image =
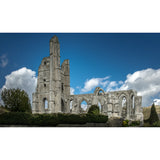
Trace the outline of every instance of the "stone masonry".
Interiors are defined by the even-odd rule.
[[[93,94],[70,95],[70,69],[69,60],[65,60],[60,67],[60,45],[57,37],[55,35],[50,41],[50,56],[43,59],[39,68],[38,73],[38,80],[37,84],[36,91],[32,96],[32,113],[71,113],[75,114],[86,113],[91,105],[99,105],[101,114],[108,115],[108,117],[117,117],[126,119],[131,120],[138,120],[143,121],[142,104],[142,96],[137,96],[137,92],[133,90],[118,91],[110,92],[106,92],[100,87],[95,88],[95,90]],[[84,100],[87,104],[87,108],[85,111],[81,106],[81,104]]]

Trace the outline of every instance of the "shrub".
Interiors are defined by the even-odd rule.
[[[140,121],[132,121],[130,125],[131,126],[140,126]]]
[[[28,125],[32,124],[32,115],[28,113],[14,112],[6,112],[8,113],[4,113],[0,115],[0,124],[9,125]]]
[[[55,126],[58,124],[76,124],[95,123],[106,123],[108,119],[108,117],[103,115],[84,114],[78,114],[80,115],[72,114],[35,114],[33,115],[29,113],[19,112],[7,112],[9,113],[4,113],[0,115],[0,124],[3,125],[19,125],[38,126]]]
[[[151,108],[150,119],[149,117],[148,121],[151,125],[156,122],[159,121],[159,120],[156,110],[154,102]]]
[[[99,107],[97,105],[93,105],[89,108],[88,113],[89,114],[91,114],[98,115],[100,111],[99,112]]]
[[[129,125],[129,120],[124,120],[122,124],[123,127],[128,127]]]
[[[34,114],[36,115],[32,115],[32,125],[35,126],[57,126],[55,125],[59,124],[59,122],[58,118],[56,114]]]
[[[125,127],[132,127],[130,126],[135,127],[133,126],[137,127],[135,126],[140,126],[140,121],[133,121],[125,120],[124,122],[123,120],[122,126]]]
[[[102,115],[91,114],[87,114],[86,116],[87,118],[87,122],[90,123],[106,123],[108,120],[108,116]]]
[[[160,121],[155,122],[153,123],[153,127],[160,127]]]
[[[58,114],[57,117],[58,115],[59,124],[85,124],[87,121],[86,115],[84,114]]]

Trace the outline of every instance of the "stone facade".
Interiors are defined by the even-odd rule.
[[[69,60],[65,60],[60,67],[60,46],[58,40],[58,39],[55,35],[50,41],[50,56],[48,57],[43,58],[43,59],[38,71],[38,78],[36,91],[32,96],[32,112],[35,113],[51,113],[66,112],[70,112],[69,108],[66,107],[67,103],[66,99],[69,97],[70,93],[70,75]]]
[[[108,117],[117,117],[126,119],[131,120],[138,120],[143,121],[142,104],[142,96],[137,96],[137,92],[133,90],[108,92],[104,92],[104,90],[99,87],[96,88],[93,94],[70,95],[70,69],[69,60],[65,60],[60,67],[60,45],[57,37],[55,35],[50,41],[50,56],[43,59],[39,68],[38,73],[38,79],[36,91],[32,96],[32,113],[71,113],[76,114],[83,113],[87,112],[91,105],[99,105],[101,114],[108,115]],[[81,104],[84,100],[87,104],[87,110],[82,109]]]

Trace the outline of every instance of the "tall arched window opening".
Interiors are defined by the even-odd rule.
[[[83,112],[87,112],[87,103],[84,99],[81,103],[81,110],[82,114]]]
[[[72,112],[73,106],[73,100],[71,100],[70,103],[70,112]]]
[[[45,97],[44,99],[44,108],[47,109],[48,109],[48,101]]]
[[[101,114],[102,108],[102,107],[100,102],[98,102],[99,111]]]
[[[122,116],[124,119],[127,115],[127,101],[125,95],[122,99]]]

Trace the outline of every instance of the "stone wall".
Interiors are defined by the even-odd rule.
[[[69,101],[72,102],[70,108],[71,106],[71,112],[74,114],[78,114],[82,112],[81,106],[81,102],[86,101],[87,105],[87,109],[86,112],[87,112],[90,106],[93,105],[99,105],[100,103],[100,113],[106,115],[110,118],[112,117],[116,117],[133,120],[143,120],[142,107],[141,109],[142,98],[141,96],[137,96],[137,92],[136,92],[132,90],[123,91],[105,92],[101,88],[97,87],[94,92],[93,94],[89,94],[73,95],[70,96]],[[125,97],[125,101],[123,105],[123,100]]]

